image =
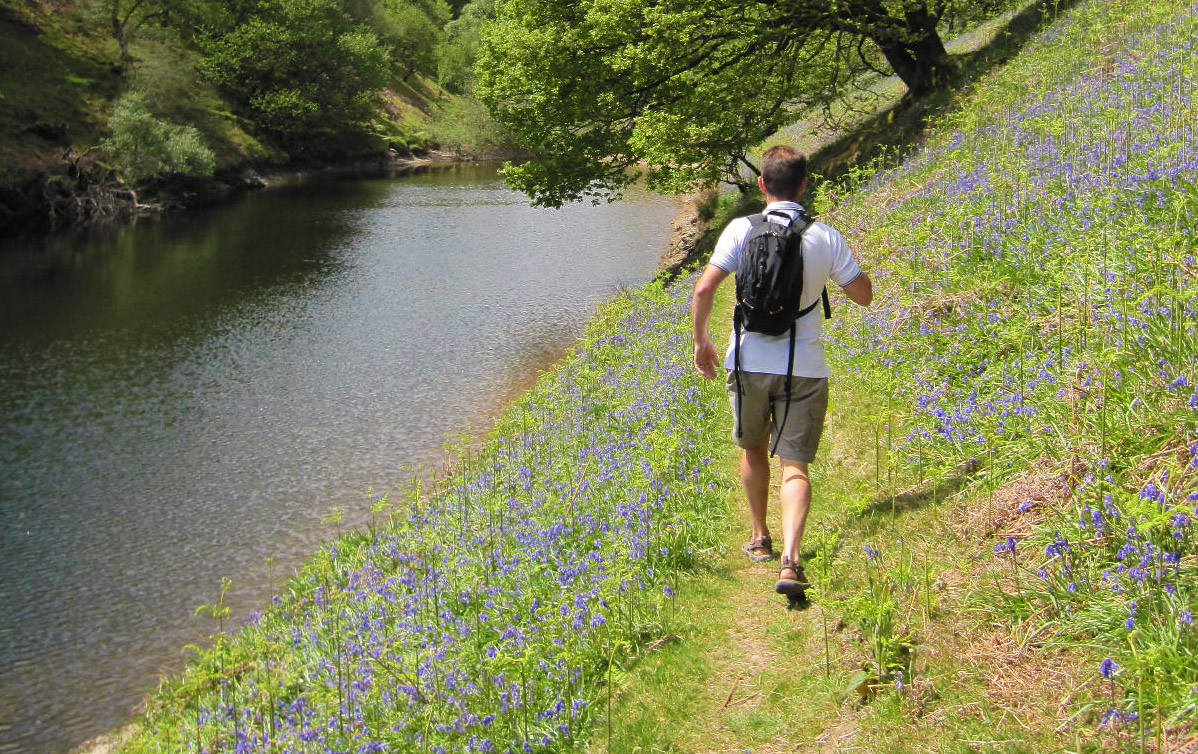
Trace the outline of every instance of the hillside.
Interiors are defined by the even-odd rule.
[[[193,202],[255,183],[251,172],[287,166],[316,166],[421,154],[434,145],[431,122],[453,97],[430,82],[437,74],[435,58],[422,58],[410,64],[387,52],[386,39],[370,23],[345,20],[347,30],[325,51],[312,41],[301,59],[269,61],[280,71],[254,67],[273,43],[268,36],[246,40],[233,35],[201,37],[201,29],[213,28],[223,3],[123,3],[119,0],[0,0],[0,233],[26,227],[61,226],[128,211],[135,202]],[[159,164],[149,166],[110,147],[118,102],[129,92],[144,97],[145,109],[130,127],[135,139],[147,141],[147,127],[169,136],[194,127],[193,151],[211,154],[204,170],[192,170],[186,162],[173,163],[169,142]],[[357,38],[366,69],[339,89],[326,83],[323,89],[303,89],[302,70],[320,65],[310,59],[319,53],[340,57],[337,47]],[[267,111],[262,104],[275,75],[296,81],[295,88],[282,91]],[[129,18],[124,55],[112,30],[113,7]],[[138,7],[184,8],[194,15],[185,18],[135,14]],[[450,8],[442,2],[437,24],[447,21]],[[439,28],[428,32],[430,46],[440,36]],[[237,82],[257,81],[243,94]],[[288,100],[303,91],[308,100]],[[290,29],[291,40],[302,32]],[[142,144],[143,156],[153,148]]]

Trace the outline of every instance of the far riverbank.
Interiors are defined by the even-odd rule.
[[[114,178],[110,171],[85,158],[65,159],[60,171],[32,174],[17,182],[0,187],[0,238],[12,242],[99,226],[126,223],[141,217],[173,216],[238,200],[258,190],[315,181],[396,177],[445,167],[496,164],[504,159],[503,155],[475,154],[431,148],[403,154],[392,151],[353,156],[333,162],[303,161],[275,164],[250,161],[219,171],[210,178],[174,177],[133,188]]]

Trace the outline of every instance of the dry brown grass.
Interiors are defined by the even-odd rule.
[[[908,323],[914,321],[926,321],[936,318],[961,318],[970,312],[974,312],[983,307],[984,303],[992,298],[996,291],[990,291],[981,287],[946,294],[938,288],[931,294],[909,305],[900,307],[896,316],[891,320],[889,334],[896,332]]]
[[[1091,670],[1084,667],[1085,658],[1080,652],[1070,649],[1038,649],[1022,647],[1010,632],[1003,629],[980,633],[968,646],[965,655],[967,665],[985,672],[986,696],[1026,730],[1032,730],[1028,723],[1042,729],[1052,727],[1062,731],[1069,722],[1067,715],[1080,692],[1096,678]]]
[[[859,711],[855,703],[847,701],[842,706],[836,718],[815,740],[821,754],[836,754],[853,750],[853,746],[860,733]]]
[[[1084,471],[1075,460],[1065,463],[1044,459],[1013,481],[995,490],[992,494],[969,505],[956,506],[949,514],[949,526],[962,540],[985,539],[996,536],[1021,539],[1029,535],[1034,527],[1055,511],[1068,496],[1073,484]]]

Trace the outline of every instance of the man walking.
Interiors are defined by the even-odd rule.
[[[787,333],[773,336],[738,326],[732,333],[724,363],[727,374],[726,384],[734,415],[733,439],[743,450],[740,472],[750,511],[753,532],[742,549],[753,562],[763,562],[775,556],[766,519],[771,449],[779,457],[782,477],[780,495],[783,548],[776,592],[799,599],[808,585],[801,564],[801,542],[812,496],[807,466],[814,460],[823,428],[828,398],[828,371],[821,340],[825,308],[818,307],[828,280],[841,287],[848,298],[864,308],[873,301],[872,282],[858,266],[840,233],[825,224],[812,222],[801,234],[803,283],[796,309],[801,312]],[[692,307],[695,368],[707,379],[715,379],[717,354],[708,329],[716,290],[728,275],[738,273],[748,240],[761,218],[740,217],[729,223],[718,240],[711,260],[694,288]],[[807,189],[807,158],[789,146],[774,146],[764,153],[758,185],[766,201],[764,220],[785,227],[802,220],[803,209],[798,203]]]

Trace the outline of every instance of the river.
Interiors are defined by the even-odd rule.
[[[445,441],[484,431],[505,403],[522,392],[575,341],[600,301],[654,276],[678,203],[636,191],[619,204],[536,210],[484,168],[455,168],[395,179],[361,180],[272,189],[213,210],[6,248],[0,254],[0,752],[60,754],[131,719],[133,708],[162,673],[182,666],[185,644],[204,642],[215,626],[195,608],[217,600],[222,577],[234,581],[228,598],[236,620],[266,603],[271,588],[338,530],[368,522],[370,501],[443,463]],[[340,525],[328,521],[333,507],[346,515]]]

